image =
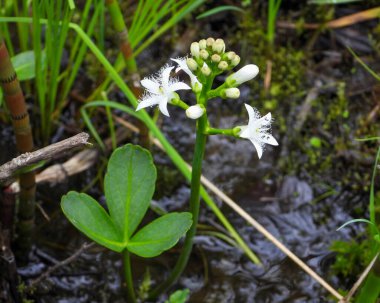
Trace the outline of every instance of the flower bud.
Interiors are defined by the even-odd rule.
[[[205,112],[204,108],[197,104],[198,105],[190,106],[186,111],[186,116],[191,119],[197,119],[201,117]]]
[[[236,99],[240,97],[240,90],[237,88],[229,88],[222,91],[222,97],[227,98]]]
[[[193,86],[192,87],[193,92],[195,92],[197,94],[201,92],[202,90],[202,84],[199,82],[195,82]]]
[[[212,47],[213,51],[219,53],[223,53],[225,50],[225,44],[223,40],[222,39],[218,39],[213,43]]]
[[[259,68],[255,65],[254,64],[250,64],[243,67],[235,73],[228,77],[226,81],[228,85],[232,86],[236,86],[239,85],[256,77],[259,72]]]
[[[227,69],[228,69],[228,63],[226,61],[222,61],[218,64],[218,68],[223,71]]]
[[[200,47],[198,42],[193,42],[191,45],[190,49],[192,56],[196,57],[197,59],[199,56]]]
[[[232,61],[233,59],[236,55],[236,53],[232,51],[231,51],[227,53],[226,53],[228,60]]]
[[[231,59],[231,64],[233,67],[237,66],[240,62],[240,57],[237,55],[236,54],[232,60]]]
[[[187,58],[186,61],[186,63],[188,67],[191,71],[196,71],[198,67],[198,66],[195,60],[191,58]]]
[[[211,74],[211,70],[207,65],[205,62],[203,66],[201,69],[202,74],[206,75],[204,76],[209,76]]]
[[[204,60],[206,60],[209,56],[209,54],[207,50],[203,49],[200,51],[200,57]]]
[[[211,37],[207,39],[206,42],[207,47],[212,47],[212,45],[213,45],[215,41],[213,37],[212,39]]]
[[[199,42],[199,46],[201,50],[206,49],[207,45],[207,43],[205,39],[201,39]]]
[[[220,55],[216,54],[214,54],[211,56],[211,60],[216,63],[218,63],[221,59]]]

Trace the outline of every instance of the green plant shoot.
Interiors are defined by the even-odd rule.
[[[130,252],[145,258],[155,257],[174,246],[178,241],[188,230],[192,223],[191,214],[186,212],[180,213],[170,213],[156,219],[137,231],[137,229],[148,209],[155,189],[156,175],[156,170],[150,153],[140,147],[129,144],[115,150],[110,158],[105,179],[105,196],[109,213],[95,200],[87,194],[72,191],[62,197],[61,206],[64,213],[72,224],[92,240],[109,249],[118,252],[123,252],[125,264],[124,264],[130,301],[135,302],[129,256]]]
[[[139,147],[128,144],[123,147],[116,149],[109,160],[107,172],[105,179],[105,193],[109,214],[102,208],[98,202],[86,194],[72,191],[62,197],[61,207],[64,213],[73,225],[94,241],[116,252],[121,252],[126,249],[142,257],[155,257],[176,244],[181,236],[189,229],[192,221],[190,213],[171,213],[160,217],[136,232],[137,228],[147,211],[155,188],[156,170],[149,152]]]

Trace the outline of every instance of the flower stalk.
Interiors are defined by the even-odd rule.
[[[187,74],[191,81],[191,87],[177,79],[170,79],[173,67],[166,66],[155,76],[143,79],[141,83],[148,92],[141,98],[136,110],[140,110],[149,106],[158,105],[159,109],[164,115],[169,116],[167,105],[174,105],[184,109],[188,118],[196,120],[196,139],[192,167],[190,203],[189,207],[193,217],[193,224],[186,236],[183,248],[176,264],[166,280],[150,293],[150,299],[155,298],[176,282],[186,267],[190,256],[199,216],[201,186],[202,164],[204,156],[207,136],[217,134],[249,139],[255,147],[259,158],[261,158],[265,144],[279,145],[270,132],[270,126],[272,119],[270,113],[261,118],[257,110],[246,104],[249,117],[248,125],[234,127],[230,129],[211,128],[207,115],[207,104],[209,100],[218,97],[224,99],[236,99],[241,96],[238,86],[252,79],[259,73],[257,65],[249,64],[227,77],[225,82],[217,88],[212,90],[214,78],[221,73],[232,70],[240,61],[240,57],[233,52],[225,53],[224,40],[209,38],[192,44],[190,49],[192,58],[183,58],[171,59],[178,64],[176,72],[181,70]],[[190,89],[194,92],[196,99],[196,105],[190,106],[180,99],[176,91]]]
[[[206,131],[208,123],[207,117],[205,114],[197,120],[196,133],[196,139],[192,164],[191,185],[191,190],[189,208],[193,219],[193,223],[189,231],[187,232],[181,253],[174,268],[167,279],[155,289],[154,289],[150,295],[151,298],[155,298],[161,293],[167,290],[170,286],[176,282],[184,270],[188,262],[192,250],[194,237],[196,233],[200,207],[200,192],[201,184],[202,166],[207,138]],[[207,92],[211,87],[213,78],[204,86],[197,104],[207,105]]]

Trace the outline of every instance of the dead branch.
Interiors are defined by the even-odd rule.
[[[302,28],[307,29],[317,29],[323,26],[327,28],[332,29],[340,28],[352,25],[357,23],[362,22],[373,19],[378,18],[380,14],[380,7],[377,7],[370,9],[339,18],[325,23],[326,24],[310,23],[302,24]],[[297,24],[291,22],[283,21],[278,21],[277,24],[280,28],[292,29],[296,29],[298,28]]]
[[[80,147],[86,145],[91,145],[88,143],[89,135],[83,131],[82,133],[54,144],[48,146],[33,152],[23,154],[0,166],[0,183],[3,183],[8,180],[12,178],[15,173],[19,170],[26,167],[37,163],[44,160],[48,160],[59,157],[63,155],[68,151],[74,148]]]
[[[61,261],[48,269],[42,274],[37,278],[32,281],[28,286],[26,290],[27,292],[32,291],[35,286],[39,284],[42,281],[50,276],[53,272],[62,267],[65,266],[74,261],[86,250],[90,248],[96,244],[92,242],[90,243],[85,243],[73,254],[69,257]]]

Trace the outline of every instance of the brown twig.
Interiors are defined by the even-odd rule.
[[[76,252],[66,259],[61,261],[48,269],[42,274],[37,278],[30,282],[30,283],[26,289],[27,292],[32,291],[35,286],[45,279],[49,277],[53,272],[62,267],[65,266],[74,261],[86,250],[90,248],[96,244],[92,242],[90,243],[84,243]]]
[[[266,63],[266,71],[264,81],[264,88],[266,93],[268,93],[270,88],[271,83],[272,67],[272,62],[271,60],[267,60]]]
[[[307,23],[302,25],[303,28],[308,29],[317,29],[323,26],[330,29],[346,27],[347,26],[379,17],[380,13],[380,7],[373,8],[346,16],[324,23],[326,24],[311,23]],[[298,28],[297,24],[291,22],[283,21],[278,21],[277,24],[278,27],[292,29],[296,29]]]
[[[47,160],[61,156],[66,152],[74,148],[79,147],[85,145],[91,145],[88,143],[89,135],[83,132],[82,133],[54,144],[50,145],[46,147],[33,152],[23,154],[6,163],[0,167],[0,184],[12,178],[15,173],[22,168],[32,165],[44,160]]]

